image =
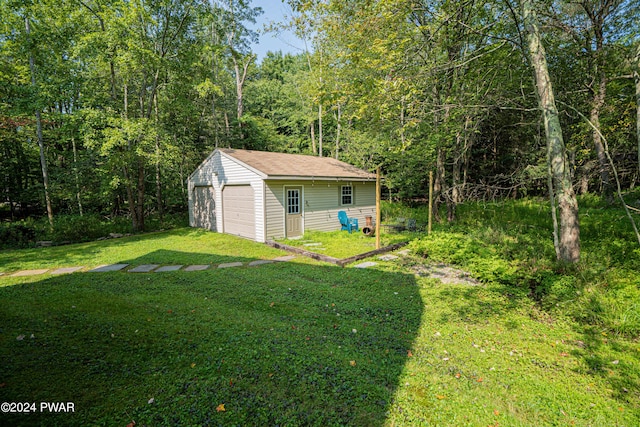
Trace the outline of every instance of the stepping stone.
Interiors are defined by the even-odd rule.
[[[106,265],[100,266],[91,270],[88,271],[90,272],[111,272],[120,271],[129,266],[129,264],[109,264],[111,265]]]
[[[278,257],[273,259],[273,261],[278,262],[284,262],[292,260],[296,258],[294,255],[286,255],[288,256],[284,256]]]
[[[144,264],[146,265],[141,265],[128,270],[128,272],[133,273],[147,273],[152,271],[159,267],[159,265],[157,264]]]
[[[369,262],[360,263],[360,264],[353,266],[356,268],[367,268],[372,267],[376,265],[378,263],[369,261]]]
[[[248,266],[257,266],[266,264],[270,264],[274,262],[273,260],[256,260],[249,263]]]
[[[65,268],[60,268],[55,270],[50,273],[52,274],[67,274],[75,272],[80,270],[84,268],[85,267],[69,267]]]
[[[184,265],[173,265],[169,266],[164,266],[159,268],[154,271],[156,272],[169,272],[176,271],[180,270],[183,266]]]
[[[38,269],[34,270],[30,270],[20,271],[15,273],[10,276],[12,277],[16,277],[27,276],[40,275],[45,273],[50,270],[46,269]]]
[[[211,266],[207,265],[190,265],[192,266],[188,266],[183,270],[186,271],[201,271],[206,270]]]
[[[244,266],[242,262],[232,262],[230,263],[225,263],[218,265],[218,268],[228,268]]]
[[[307,247],[318,246],[322,246],[322,243],[305,243],[304,246]]]
[[[383,261],[389,261],[398,259],[399,257],[395,255],[389,254],[384,255],[380,256],[377,258]]]
[[[407,256],[412,252],[408,249],[404,249],[404,250],[399,251],[396,253],[402,256]]]

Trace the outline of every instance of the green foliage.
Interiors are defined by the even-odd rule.
[[[82,215],[84,216],[72,215],[57,215],[55,221],[53,228],[48,227],[48,224],[41,222],[41,229],[40,240],[49,240],[56,243],[69,242],[82,242],[108,236],[111,233],[125,233],[130,232],[130,222],[125,218],[118,218],[114,220],[109,220],[94,214]]]
[[[640,334],[640,318],[634,312],[640,302],[640,249],[622,209],[611,207],[599,197],[586,196],[581,199],[581,216],[583,259],[577,267],[571,267],[556,263],[550,233],[550,216],[543,200],[530,199],[490,204],[466,204],[459,207],[459,222],[451,224],[435,224],[436,232],[415,240],[410,244],[415,253],[432,261],[450,263],[462,266],[483,282],[503,285],[512,291],[526,293],[544,309],[560,315],[567,315],[587,324],[596,325],[605,330],[636,337]],[[403,215],[411,216],[410,208],[404,207]]]
[[[118,216],[111,218],[104,217],[96,214],[86,214],[82,216],[76,215],[58,215],[52,228],[46,218],[9,223],[0,223],[0,249],[9,249],[33,247],[37,241],[50,241],[54,245],[84,242],[108,237],[112,234],[124,235],[131,232],[131,220],[123,216]],[[179,228],[187,226],[188,218],[184,212],[173,214],[166,214],[161,218],[156,215],[149,217],[147,223],[147,231],[154,231]]]
[[[411,244],[412,250],[419,255],[437,262],[451,263],[472,269],[476,278],[486,283],[500,283],[516,287],[522,286],[524,277],[518,274],[517,269],[512,261],[499,256],[489,242],[485,242],[460,233],[449,233],[437,232],[428,237],[414,240]]]
[[[4,223],[0,223],[0,249],[15,248],[24,248],[33,245],[35,241],[36,231],[32,222],[24,222]]]

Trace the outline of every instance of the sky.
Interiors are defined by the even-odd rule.
[[[280,22],[285,21],[285,15],[291,16],[291,10],[288,5],[279,0],[252,0],[251,6],[256,7],[261,7],[264,13],[256,19],[256,24],[253,28],[260,31],[260,37],[259,44],[252,44],[252,51],[257,54],[258,63],[262,61],[268,51],[276,52],[280,50],[284,53],[288,53],[297,54],[303,52],[305,48],[305,42],[299,39],[290,31],[285,31],[278,34],[272,33],[263,34],[263,26],[273,22]]]

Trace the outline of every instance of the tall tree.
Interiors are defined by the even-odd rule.
[[[635,54],[633,60],[633,73],[635,85],[636,109],[636,127],[637,149],[638,170],[637,173],[640,180],[640,40],[636,45]]]
[[[580,231],[578,215],[578,205],[572,185],[570,170],[552,84],[549,74],[545,50],[542,42],[537,15],[532,0],[521,0],[520,4],[523,21],[527,37],[527,45],[529,58],[534,71],[547,142],[549,169],[551,173],[553,194],[551,200],[557,200],[560,220],[557,238],[558,245],[556,249],[558,260],[574,263],[580,260]],[[557,209],[554,202],[552,209]]]
[[[49,177],[47,161],[45,152],[43,132],[42,131],[42,119],[39,102],[35,102],[36,107],[35,111],[36,125],[36,133],[40,154],[40,159],[42,174],[44,192],[47,214],[50,226],[53,227],[54,218],[49,189]],[[34,55],[32,50],[36,44],[31,41],[31,28],[30,19],[27,15],[25,18],[25,28],[27,37],[27,41],[29,45],[29,65],[31,77],[31,84],[36,94],[38,93],[38,87],[36,81],[36,69]]]

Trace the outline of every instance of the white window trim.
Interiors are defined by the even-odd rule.
[[[354,204],[354,188],[352,184],[347,184],[345,185],[341,185],[340,188],[340,205],[343,206],[353,206]],[[350,188],[350,192],[349,196],[351,201],[350,203],[344,203],[344,196],[345,198],[344,190],[346,187]]]

